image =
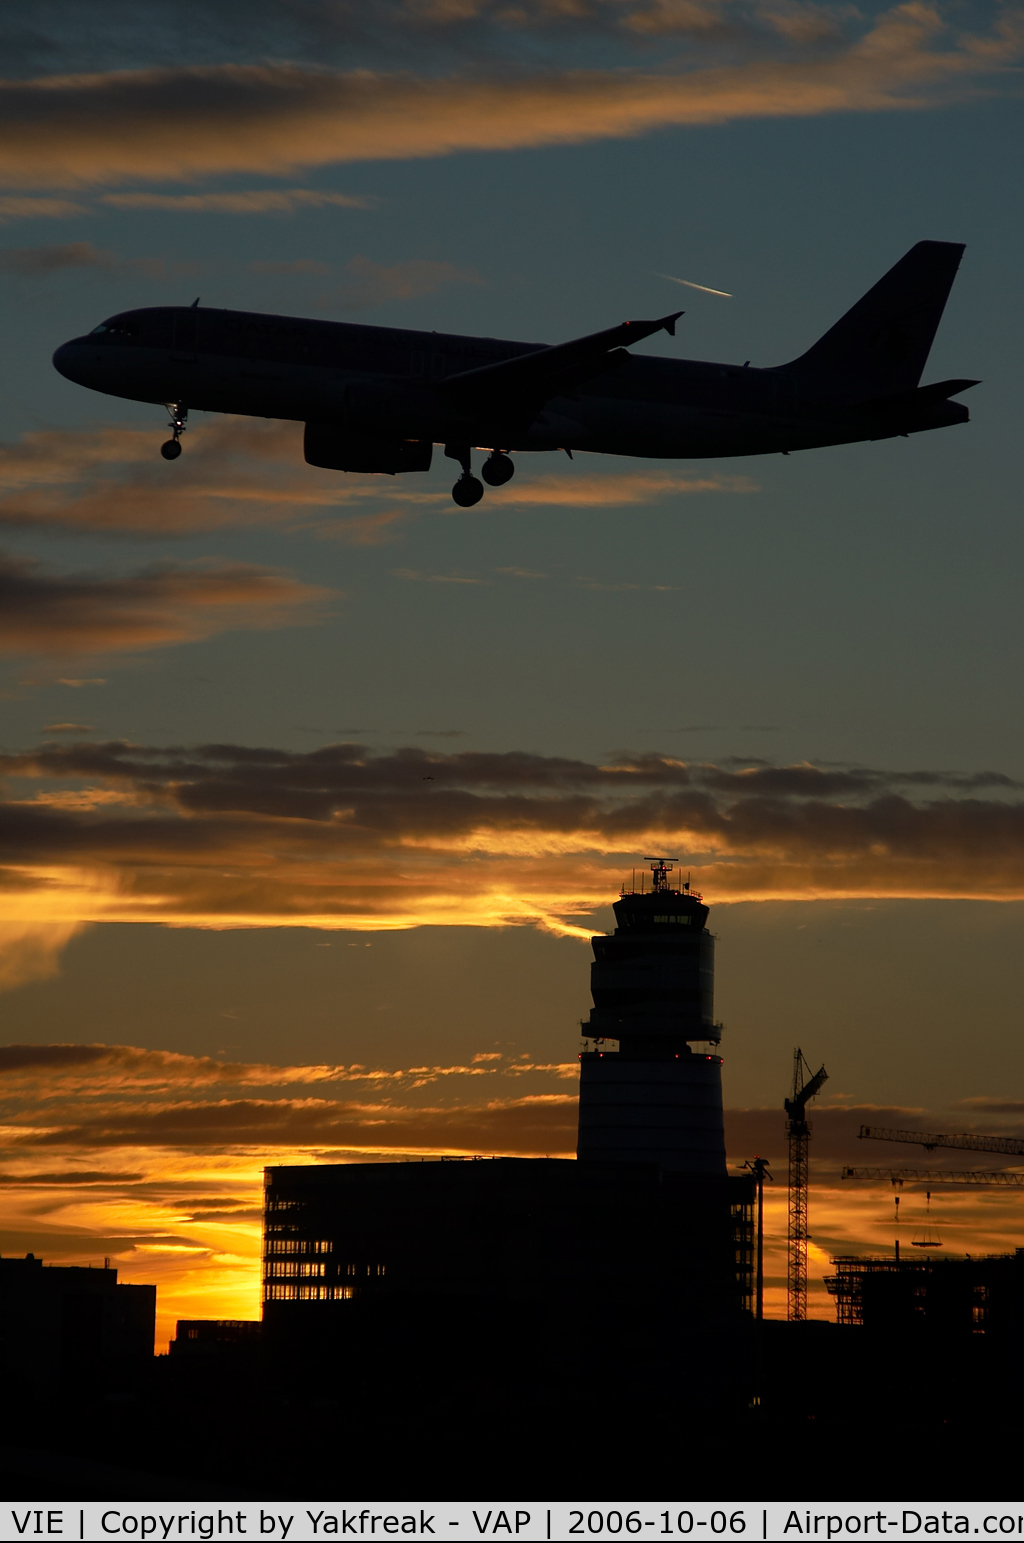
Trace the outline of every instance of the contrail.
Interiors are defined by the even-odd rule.
[[[672,282],[706,293],[726,298],[734,298],[731,293],[722,291],[659,272],[657,276]]]

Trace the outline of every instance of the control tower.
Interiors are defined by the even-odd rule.
[[[624,889],[615,905],[616,931],[592,938],[591,990],[594,1003],[585,1031],[593,1045],[582,1053],[577,1156],[581,1160],[654,1163],[664,1169],[691,1175],[726,1176],[720,1056],[715,1052],[722,1033],[713,1016],[714,939],[706,927],[709,910],[698,893],[670,884],[675,859],[647,858],[653,874],[650,887]]]

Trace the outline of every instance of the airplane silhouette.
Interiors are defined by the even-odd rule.
[[[346,472],[395,474],[429,470],[435,442],[463,468],[451,496],[463,508],[478,503],[485,490],[470,466],[473,447],[490,449],[480,474],[493,487],[514,476],[510,451],[586,451],[646,458],[687,459],[765,454],[894,437],[969,421],[968,410],[950,399],[978,382],[961,379],[918,385],[964,249],[962,243],[919,242],[808,351],[782,367],[758,368],[630,354],[627,349],[662,330],[673,336],[680,312],[654,320],[632,321],[555,346],[207,308],[161,307],[122,312],[56,350],[53,365],[68,379],[106,394],[168,406],[173,437],[160,447],[166,460],[178,457],[189,409],[304,421],[306,462]]]

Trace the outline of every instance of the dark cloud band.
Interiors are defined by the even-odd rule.
[[[53,742],[36,751],[0,756],[0,766],[19,794],[0,805],[0,897],[32,890],[38,868],[94,875],[95,889],[79,919],[178,920],[199,924],[412,925],[428,921],[553,923],[603,904],[638,851],[672,848],[716,899],[955,895],[1007,899],[1024,897],[1024,803],[1017,782],[998,772],[899,771],[862,767],[687,762],[665,755],[624,756],[604,764],[522,753],[445,752],[415,746],[377,755],[364,744],[341,743],[306,753],[229,744],[163,748],[124,743]]]

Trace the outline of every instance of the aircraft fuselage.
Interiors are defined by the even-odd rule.
[[[968,421],[967,408],[926,390],[865,399],[855,380],[800,375],[787,366],[768,369],[631,354],[619,347],[605,357],[598,372],[542,402],[535,414],[504,406],[484,392],[479,408],[463,392],[455,399],[444,383],[467,372],[545,350],[545,345],[227,310],[160,307],[128,311],[58,349],[53,362],[62,375],[94,390],[141,402],[186,404],[192,410],[304,421],[382,440],[464,444],[524,451],[576,450],[637,457],[679,459],[754,455],[881,438]]]

